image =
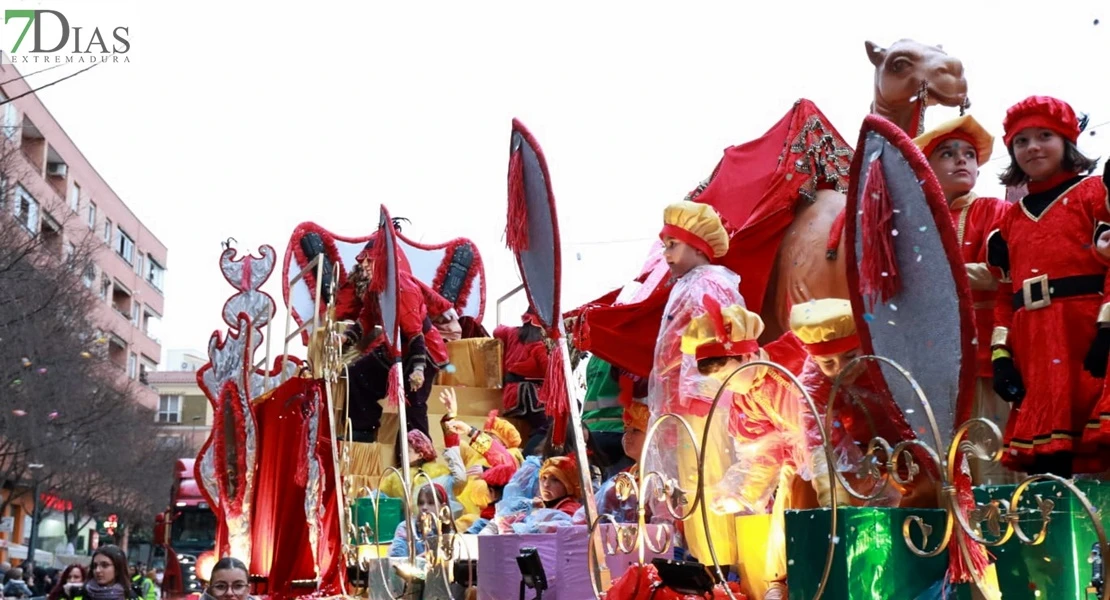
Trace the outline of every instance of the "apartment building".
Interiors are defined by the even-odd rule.
[[[1,64],[0,75],[0,132],[18,149],[4,152],[2,168],[8,206],[4,206],[31,234],[40,235],[60,253],[72,251],[78,241],[92,234],[99,245],[93,265],[84,272],[85,285],[96,292],[101,300],[95,325],[103,334],[111,363],[119,368],[120,377],[133,382],[138,402],[155,409],[158,404],[158,394],[148,383],[149,374],[156,370],[161,356],[159,328],[163,313],[167,250],[164,244],[145,226],[94,168],[35,93],[22,96],[32,89],[13,64]],[[49,81],[40,75],[35,82]]]

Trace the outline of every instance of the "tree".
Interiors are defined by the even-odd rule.
[[[132,385],[108,357],[107,340],[99,331],[96,301],[87,276],[97,252],[105,251],[98,237],[83,224],[43,178],[40,169],[19,144],[19,136],[0,135],[0,481],[11,491],[0,503],[0,511],[30,491],[30,482],[73,505],[66,516],[67,536],[72,542],[84,519],[95,519],[113,512],[135,524],[152,521],[169,487],[173,462],[165,450],[155,447],[154,413],[135,402]],[[35,199],[27,191],[39,189]],[[66,215],[60,221],[50,215]]]

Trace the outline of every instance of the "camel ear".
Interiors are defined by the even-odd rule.
[[[887,51],[883,48],[870,41],[865,41],[865,45],[870,62],[876,67],[880,66],[883,62]]]

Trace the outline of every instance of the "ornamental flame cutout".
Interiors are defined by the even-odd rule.
[[[229,247],[220,255],[220,266],[225,279],[237,290],[224,304],[222,314],[228,329],[225,337],[218,331],[211,336],[208,348],[209,362],[197,372],[198,384],[213,406],[214,420],[211,435],[202,448],[196,463],[196,478],[213,511],[220,515],[227,528],[218,532],[218,547],[221,555],[230,554],[249,563],[251,550],[250,509],[253,494],[257,436],[256,424],[251,408],[251,401],[261,395],[267,373],[255,368],[254,353],[264,342],[263,328],[269,324],[275,312],[275,304],[272,298],[260,289],[270,276],[275,265],[276,251],[266,244],[259,251],[261,256],[246,255],[236,258],[237,250]],[[279,360],[274,371],[296,370],[297,364]]]

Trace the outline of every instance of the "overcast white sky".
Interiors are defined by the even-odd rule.
[[[643,2],[473,3],[327,3],[298,4],[105,1],[9,2],[6,7],[58,9],[74,23],[131,27],[131,64],[104,65],[39,93],[42,99],[113,188],[169,248],[163,347],[204,349],[212,330],[224,328],[219,309],[231,291],[216,267],[221,241],[233,235],[244,249],[271,243],[281,254],[296,223],[311,220],[342,234],[367,234],[376,224],[379,202],[412,221],[405,234],[430,242],[465,234],[480,244],[489,276],[487,324],[493,325],[493,300],[519,283],[511,256],[502,244],[510,119],[518,116],[534,132],[548,158],[564,236],[564,308],[599,295],[635,275],[657,230],[663,205],[680,199],[712,170],[724,148],[761,135],[802,96],[815,101],[847,140],[854,142],[872,95],[872,67],[864,54],[864,39],[886,45],[902,37],[938,44],[965,62],[973,114],[999,137],[1005,107],[1032,93],[1058,95],[1092,116],[1092,125],[1110,121],[1110,12],[1107,1],[942,3],[895,10],[890,2],[675,2],[654,8]],[[982,170],[978,192],[999,195],[1000,159]],[[1090,154],[1110,155],[1110,125],[1080,143]],[[81,68],[74,64],[30,78],[34,86]],[[954,108],[930,110],[929,125],[955,115]],[[267,284],[280,305],[279,275]]]

